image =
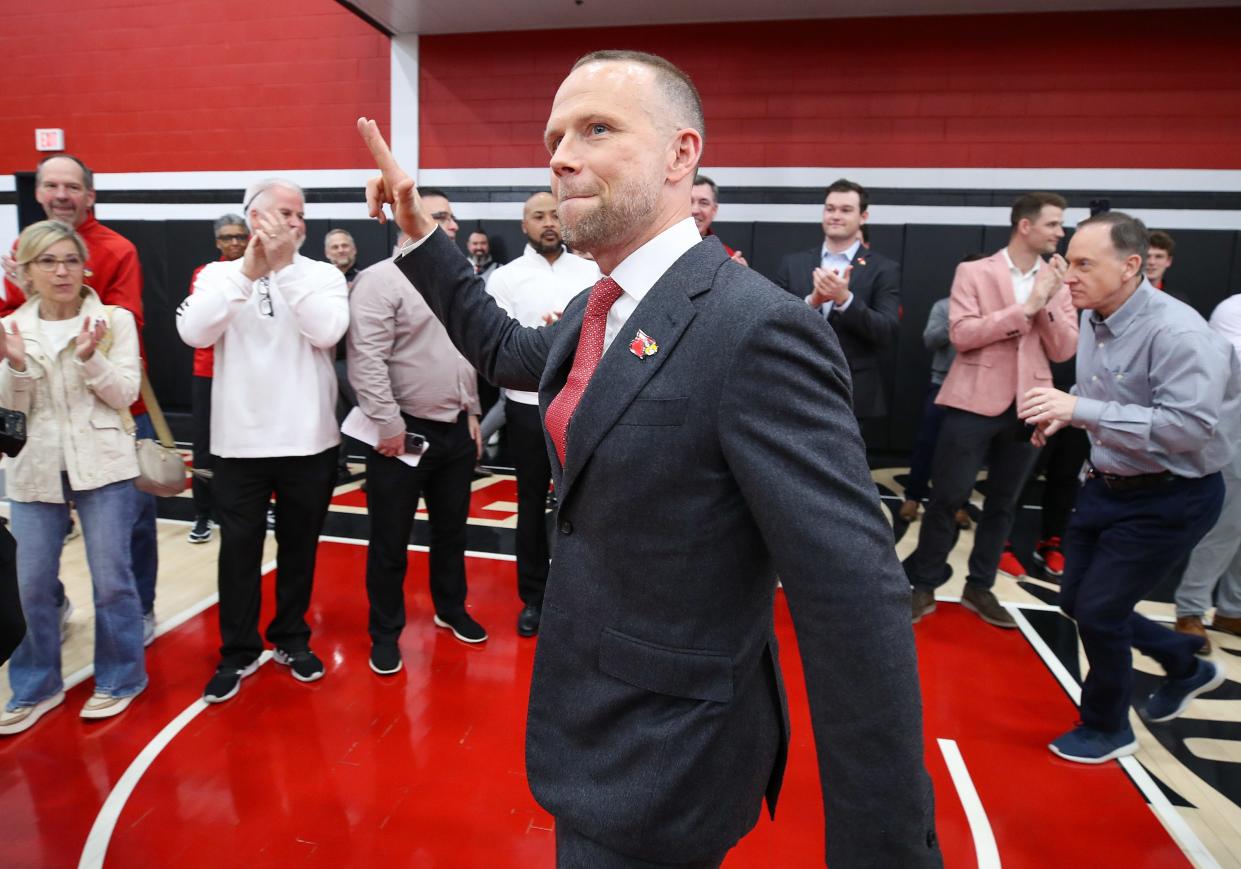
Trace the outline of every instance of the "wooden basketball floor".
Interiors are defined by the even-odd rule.
[[[434,626],[426,583],[425,522],[416,527],[406,587],[409,622],[400,642],[406,669],[383,679],[369,671],[365,589],[365,496],[354,483],[338,488],[319,559],[311,614],[314,647],[327,666],[327,677],[307,686],[267,661],[229,703],[207,707],[199,696],[216,663],[215,561],[218,541],[194,547],[184,540],[192,510],[187,497],[161,502],[158,636],[146,655],[151,685],[121,717],[87,724],[76,713],[91,691],[92,610],[81,540],[68,542],[61,572],[76,609],[63,653],[68,699],[28,733],[0,739],[0,867],[288,866],[551,867],[554,861],[553,819],[534,802],[525,782],[523,752],[525,704],[535,641],[516,636],[517,599],[512,554],[516,486],[510,477],[495,475],[475,481],[470,530],[469,607],[491,636],[480,646],[466,646]],[[954,603],[961,579],[944,588],[938,610],[916,627],[924,701],[926,758],[936,787],[938,828],[947,865],[954,867],[1241,867],[1241,639],[1214,632],[1215,659],[1229,669],[1229,682],[1195,702],[1182,720],[1149,727],[1132,715],[1142,748],[1137,757],[1088,769],[1052,757],[1045,744],[1076,722],[1074,702],[1083,665],[1072,626],[1054,607],[1055,586],[1033,576],[1020,582],[1002,577],[996,590],[1018,617],[1020,631],[992,629]],[[822,864],[822,811],[797,642],[781,594],[775,618],[788,682],[793,731],[788,773],[775,822],[766,819],[730,854],[725,867],[808,867]],[[888,509],[899,505],[899,470],[874,472]],[[1139,657],[1135,662],[1139,695],[1154,689],[1157,666]],[[1035,514],[1024,510],[1013,540],[1029,538]],[[967,531],[953,554],[958,576],[973,535]],[[903,557],[916,543],[916,523],[897,544]],[[1171,615],[1166,600],[1142,605],[1155,618]],[[8,698],[8,678],[0,678],[0,701]]]

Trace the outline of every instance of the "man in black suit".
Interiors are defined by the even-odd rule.
[[[869,194],[860,184],[841,178],[827,188],[823,216],[824,241],[821,246],[785,256],[777,272],[776,283],[805,301],[826,318],[835,330],[852,376],[854,411],[860,421],[887,415],[886,393],[879,366],[880,350],[895,345],[899,328],[900,288],[900,265],[895,261],[865,247],[861,230],[868,217]]]
[[[788,721],[773,629],[773,599],[778,571],[798,628],[825,799],[827,861],[833,866],[938,867],[931,787],[922,759],[921,706],[908,608],[910,595],[872,484],[850,402],[846,365],[834,333],[804,304],[730,259],[716,240],[702,240],[690,216],[690,187],[701,155],[704,127],[698,94],[685,74],[658,56],[609,50],[581,58],[556,93],[545,137],[566,242],[593,254],[605,277],[567,305],[560,320],[540,328],[523,327],[497,307],[460,253],[421,209],[412,181],[397,165],[372,120],[358,123],[384,175],[367,184],[371,214],[380,218],[385,201],[412,240],[397,262],[483,377],[515,389],[538,390],[559,502],[555,550],[545,596],[527,720],[526,770],[535,798],[555,816],[559,867],[716,866],[757,820],[764,796],[774,810],[787,753]]]

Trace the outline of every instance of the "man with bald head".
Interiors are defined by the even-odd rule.
[[[581,57],[555,95],[545,135],[557,208],[568,244],[592,254],[605,277],[572,300],[554,323],[525,327],[495,304],[458,250],[420,208],[412,180],[397,166],[373,121],[358,123],[384,175],[367,186],[373,216],[391,202],[395,218],[413,240],[396,261],[480,373],[509,389],[537,390],[559,499],[554,557],[546,589],[527,720],[526,769],[535,798],[556,817],[557,860],[560,867],[716,866],[758,819],[764,795],[774,811],[788,748],[787,715],[773,629],[773,599],[779,574],[797,627],[820,765],[827,824],[826,857],[831,866],[938,866],[931,786],[923,764],[920,700],[912,635],[906,613],[910,598],[871,479],[851,405],[847,365],[831,328],[805,304],[729,258],[717,239],[702,239],[690,215],[690,190],[705,138],[701,103],[689,77],[662,58],[631,51],[603,51]]]
[[[277,554],[275,615],[266,630],[266,640],[275,647],[274,661],[289,668],[293,678],[306,683],[323,677],[324,665],[309,647],[311,631],[305,617],[310,600],[318,539],[330,502],[340,433],[334,415],[338,387],[333,364],[334,349],[347,330],[349,314],[345,277],[335,265],[305,258],[298,252],[305,241],[304,195],[296,183],[268,178],[246,191],[244,214],[252,233],[240,259],[210,263],[199,272],[192,292],[177,309],[177,328],[183,340],[192,347],[215,346],[211,410],[215,508],[222,536],[218,565],[221,660],[202,697],[208,704],[226,701],[237,693],[242,678],[254,672],[265,645],[259,631],[262,562],[268,504],[275,494]]]
[[[593,285],[601,276],[597,265],[565,250],[555,196],[546,191],[533,194],[523,206],[522,229],[528,241],[520,257],[493,272],[486,287],[503,310],[523,326],[540,327],[556,321],[572,298]],[[516,623],[519,636],[534,636],[538,631],[550,557],[545,521],[547,496],[551,475],[551,467],[538,406],[538,391],[503,389],[509,450],[515,466],[518,492],[518,511],[516,543],[518,594],[524,606]]]

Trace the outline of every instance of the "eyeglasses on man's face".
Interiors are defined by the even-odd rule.
[[[62,265],[70,272],[84,269],[85,262],[82,257],[75,255],[70,255],[63,257],[58,257],[51,255],[41,255],[30,263],[43,272],[53,273]]]

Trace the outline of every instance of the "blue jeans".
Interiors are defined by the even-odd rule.
[[[158,546],[156,524],[157,501],[155,496],[139,490],[130,483],[131,496],[134,502],[133,511],[134,519],[131,544],[132,570],[144,615],[153,611],[158,564]],[[148,414],[144,413],[134,418],[137,438],[155,438],[154,429]],[[62,606],[66,597],[63,584],[57,579],[54,585],[54,598],[58,608]],[[66,513],[65,534],[69,531],[69,517]]]
[[[130,548],[135,500],[132,481],[122,481],[91,490],[72,491],[63,474],[65,498],[77,504],[92,580],[96,613],[95,646],[95,686],[97,692],[123,698],[140,692],[148,683],[144,664],[142,612],[130,564]],[[15,502],[11,503],[11,521],[18,544],[17,562],[20,597],[27,623],[27,634],[10,661],[9,676],[13,694],[7,709],[33,705],[63,690],[59,617],[55,595],[69,507],[67,503]]]

